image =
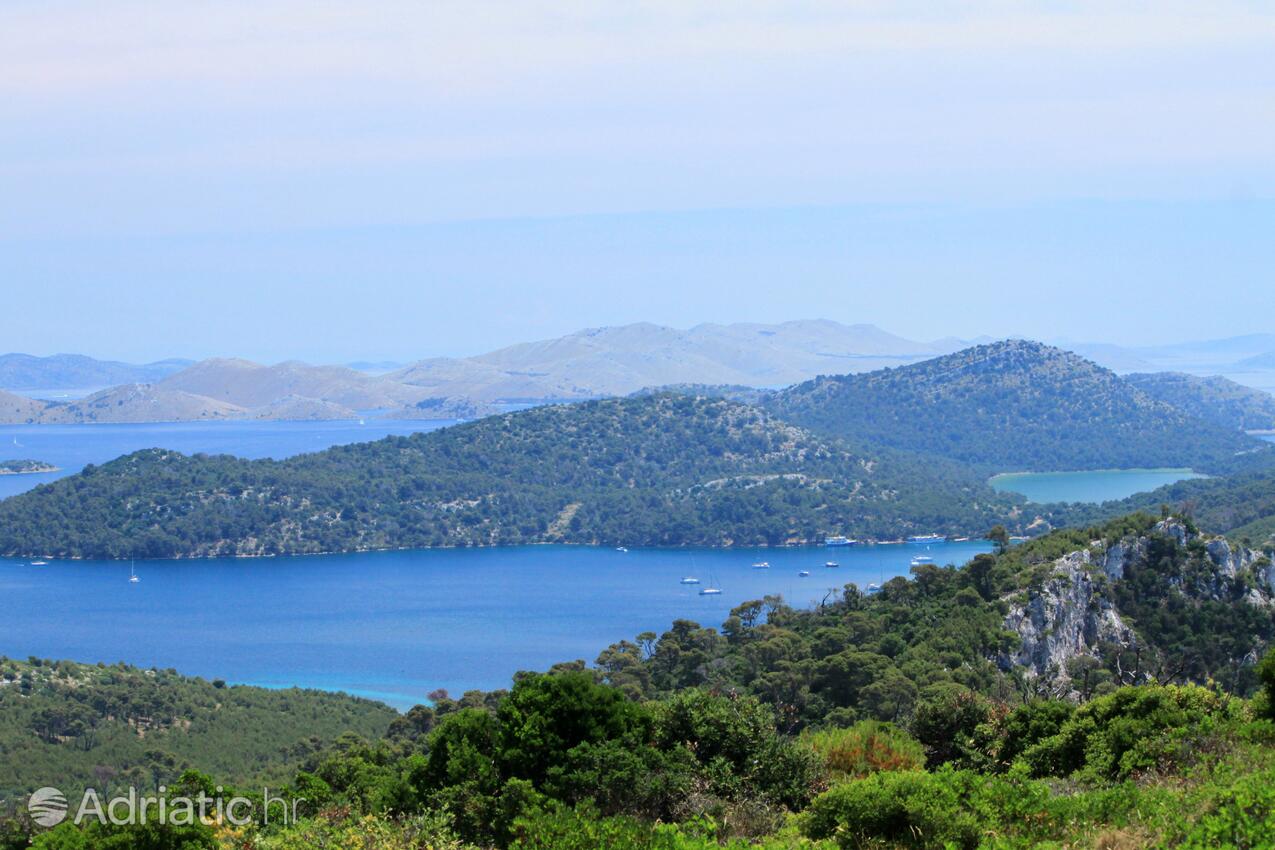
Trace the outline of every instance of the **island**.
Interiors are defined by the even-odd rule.
[[[48,473],[60,471],[58,467],[45,462],[26,459],[18,460],[0,460],[0,475]]]

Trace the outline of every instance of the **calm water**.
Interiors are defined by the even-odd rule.
[[[389,435],[428,431],[447,425],[450,421],[370,420],[363,427],[352,421],[284,422],[258,421],[74,425],[0,426],[0,459],[32,459],[51,463],[61,468],[59,473],[0,476],[0,499],[78,471],[90,463],[99,464],[136,450],[159,447],[185,452],[225,453],[250,458],[281,458],[343,444],[374,440]]]
[[[512,673],[579,657],[591,662],[606,645],[647,630],[664,631],[679,616],[717,627],[737,603],[777,592],[798,606],[817,602],[830,589],[854,581],[862,586],[908,572],[911,557],[927,550],[916,545],[728,551],[615,550],[556,546],[398,552],[251,560],[138,562],[139,585],[128,583],[129,565],[116,562],[51,562],[43,568],[0,558],[0,593],[5,613],[0,625],[0,654],[173,667],[188,674],[270,686],[299,685],[352,692],[406,708],[440,686],[458,694],[466,689],[506,687]],[[989,546],[983,541],[932,545],[928,551],[937,563],[963,563]],[[724,594],[705,598],[678,580],[688,573],[716,583]],[[754,571],[750,563],[763,556],[773,567]],[[822,567],[829,557],[842,564],[837,570]]]
[[[989,482],[996,490],[1022,493],[1032,502],[1099,502],[1125,498],[1136,493],[1148,491],[1180,480],[1203,477],[1189,469],[1125,469],[1117,470],[1035,473],[1011,473],[994,476]]]

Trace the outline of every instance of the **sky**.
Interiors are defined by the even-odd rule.
[[[1275,7],[1264,3],[972,2],[572,2],[234,0],[156,3],[7,0],[0,16],[0,351],[73,352],[130,360],[221,355],[334,362],[468,354],[587,327],[648,320],[668,325],[817,318],[873,323],[909,338],[1012,336],[1147,344],[1275,330],[1275,62]]]

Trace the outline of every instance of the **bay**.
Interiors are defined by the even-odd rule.
[[[1124,498],[1182,480],[1205,477],[1186,468],[1163,468],[1159,469],[1124,469],[1058,472],[1016,473],[999,474],[989,479],[989,484],[997,490],[1021,493],[1035,503],[1060,502],[1097,503]]]
[[[543,670],[555,662],[580,658],[591,662],[605,646],[645,631],[664,631],[678,617],[717,627],[738,603],[776,593],[798,606],[813,605],[851,581],[863,586],[908,573],[912,557],[926,553],[938,564],[962,564],[990,547],[984,542],[760,550],[616,550],[591,547],[543,546],[386,552],[280,558],[137,562],[140,583],[130,584],[128,562],[54,561],[39,567],[20,560],[0,559],[0,654],[174,668],[183,673],[271,687],[301,686],[350,692],[406,709],[440,686],[457,695],[467,689],[507,687],[516,670]],[[724,591],[721,596],[700,596],[697,591],[711,582]],[[702,579],[701,586],[679,584],[686,574]],[[751,568],[761,558],[772,564],[768,570]],[[830,557],[841,565],[834,570],[822,566]]]

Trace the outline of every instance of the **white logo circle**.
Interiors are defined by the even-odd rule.
[[[60,790],[50,787],[43,787],[32,793],[28,799],[27,806],[32,818],[38,825],[51,828],[58,825],[66,818],[68,806],[66,798]]]

